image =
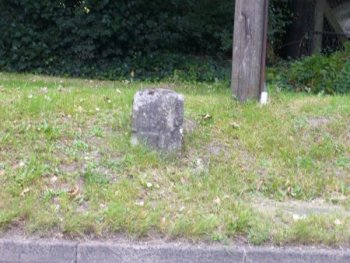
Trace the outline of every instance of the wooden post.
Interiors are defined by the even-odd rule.
[[[267,0],[236,0],[235,13],[233,52],[232,79],[231,83],[233,92],[237,99],[242,102],[252,99],[258,100],[260,97],[262,82],[261,84],[262,65],[265,49],[263,51],[265,15],[266,17],[265,9],[267,4]]]

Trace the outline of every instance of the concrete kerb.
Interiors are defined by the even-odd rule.
[[[0,240],[0,263],[75,263],[91,263],[138,262],[153,263],[164,262],[168,263],[179,262],[193,263],[191,262],[209,263],[214,262],[247,263],[311,263],[350,263],[350,250],[340,250],[309,248],[257,248],[221,246],[191,245],[174,244],[154,245],[146,245],[118,244],[110,242],[87,242],[51,241],[44,240],[36,241],[24,241]]]
[[[350,263],[350,250],[335,250],[327,249],[305,248],[251,248],[246,251],[246,261],[243,263],[309,263],[343,263],[347,262]]]
[[[77,253],[77,242],[56,241],[22,241],[0,240],[0,263],[67,263],[76,263]]]
[[[224,247],[218,248],[199,246],[194,246],[170,245],[172,244],[154,246],[136,245],[137,246],[109,244],[92,243],[89,243],[78,246],[78,258],[77,262],[93,263],[98,262],[102,263],[123,262],[140,262],[149,263],[164,262],[168,263],[183,262],[199,262],[203,263],[218,262],[228,263],[237,262],[244,262],[244,250],[237,248],[228,248]]]

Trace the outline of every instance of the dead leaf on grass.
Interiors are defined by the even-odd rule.
[[[79,185],[76,185],[75,187],[67,192],[70,197],[74,197],[77,196],[80,190]]]
[[[46,87],[42,87],[40,88],[40,92],[43,92],[41,93],[47,94],[48,92],[48,88]]]
[[[25,166],[25,162],[23,161],[21,161],[17,163],[12,165],[12,169],[14,169],[14,170],[19,168],[23,168]]]
[[[203,120],[208,120],[212,119],[212,116],[210,114],[206,114],[202,116]]]
[[[334,222],[334,224],[338,226],[343,224],[343,222],[338,219],[337,218]]]
[[[218,196],[215,200],[214,198],[214,204],[215,204],[219,206],[221,205],[221,201],[219,197]]]
[[[179,212],[183,212],[184,211],[186,207],[185,206],[181,206],[179,209]]]
[[[84,110],[80,105],[76,110],[78,112],[82,113]]]
[[[57,182],[58,178],[57,176],[54,176],[50,178],[50,182],[53,184],[55,184]]]
[[[186,184],[186,180],[182,177],[181,176],[180,181],[184,186]]]
[[[292,217],[295,222],[302,220],[305,220],[306,219],[306,215],[303,215],[293,214]]]
[[[236,122],[232,122],[231,121],[230,126],[235,129],[240,129],[241,126]]]
[[[144,200],[137,200],[135,203],[135,205],[142,207],[143,207],[145,203]]]
[[[24,189],[20,194],[21,197],[24,197],[30,190],[30,188],[28,187]]]

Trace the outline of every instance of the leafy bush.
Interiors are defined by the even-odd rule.
[[[221,67],[231,57],[232,43],[232,29],[234,14],[234,1],[228,0],[221,1],[213,0],[156,0],[150,1],[142,0],[122,1],[100,0],[63,0],[57,1],[15,0],[7,1],[1,0],[0,5],[0,70],[23,72],[28,72],[114,79],[119,78],[127,78],[135,74],[135,78],[149,79],[166,77],[188,71],[193,80],[212,80],[226,76],[227,69]],[[273,7],[278,1],[274,0],[271,9],[272,24],[277,26],[269,32],[272,39],[282,27],[277,27],[283,18],[279,6]]]
[[[172,75],[175,69],[179,70],[198,67],[200,71],[205,57],[215,57],[217,61],[222,61],[231,48],[233,12],[233,1],[227,1],[219,2],[211,0],[202,1],[198,0],[184,1],[161,0],[149,1],[141,0],[125,1],[67,0],[57,1],[15,0],[11,1],[0,1],[0,11],[1,15],[0,24],[0,70],[15,71],[22,72],[27,71],[50,74],[67,74],[73,76],[85,76],[112,79],[130,77],[131,73],[137,78],[159,78]],[[212,72],[208,72],[209,77],[199,75],[199,79],[211,79]],[[208,68],[214,59],[207,59]]]
[[[283,67],[282,72],[281,85],[288,89],[300,92],[302,91],[306,92],[330,94],[350,92],[350,43],[346,43],[344,51],[340,51],[328,56],[320,54],[309,57],[306,57],[298,61],[292,62]]]
[[[269,41],[274,52],[279,51],[283,43],[286,34],[287,26],[291,24],[292,20],[292,14],[290,9],[290,5],[288,1],[274,0],[270,0],[269,13],[269,28],[268,35]]]

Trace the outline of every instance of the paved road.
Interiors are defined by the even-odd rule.
[[[138,262],[153,263],[164,262],[169,263],[178,262],[193,263],[191,262],[209,263],[213,262],[248,263],[314,263],[350,263],[350,250],[332,250],[309,248],[261,248],[218,246],[196,246],[176,244],[154,245],[143,245],[119,244],[108,242],[84,242],[80,243],[76,242],[58,241],[22,241],[0,240],[0,263],[91,263]]]

